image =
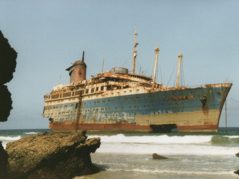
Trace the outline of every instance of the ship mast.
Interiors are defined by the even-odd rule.
[[[135,74],[136,72],[136,63],[137,53],[137,49],[136,49],[138,45],[137,39],[137,35],[138,35],[135,29],[134,36],[134,43],[133,50],[132,65],[132,73]]]
[[[159,48],[155,48],[154,52],[155,56],[154,65],[152,78],[153,82],[153,84],[156,83],[157,74],[158,66],[158,57],[160,49]]]
[[[82,62],[84,62],[84,60],[85,52],[83,50],[82,57]]]
[[[176,87],[180,87],[181,83],[180,85],[181,75],[181,71],[183,56],[184,55],[180,52],[178,55],[178,61],[177,70],[176,83]]]

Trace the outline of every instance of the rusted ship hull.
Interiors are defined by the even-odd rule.
[[[182,132],[217,132],[219,126],[215,125],[207,125],[187,126],[177,126],[176,128],[172,125],[167,126],[169,125],[162,126],[159,128],[155,129],[151,126],[145,126],[133,124],[88,124],[70,123],[64,122],[58,123],[60,122],[49,123],[49,128],[53,129],[55,131],[66,131],[81,130],[85,130],[99,132],[99,131],[106,132],[106,131],[113,132],[170,132],[175,129],[177,129],[177,131]]]
[[[225,101],[232,84],[223,83],[196,88],[151,91],[146,93],[137,93],[136,91],[129,89],[129,93],[124,93],[123,90],[115,96],[111,94],[107,95],[88,96],[81,98],[78,96],[53,100],[47,105],[45,105],[44,116],[50,118],[50,123],[49,127],[54,130],[74,130],[83,129],[95,131],[128,131],[149,132],[153,131],[158,132],[167,132],[173,129],[185,132],[215,132],[218,128],[221,112]]]

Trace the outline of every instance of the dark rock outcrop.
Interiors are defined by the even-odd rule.
[[[53,178],[73,178],[71,177],[92,173],[97,171],[97,168],[91,163],[90,153],[95,152],[100,145],[100,139],[98,138],[87,139],[81,132],[77,132],[73,133],[47,133],[31,136],[25,137],[17,141],[7,144],[6,150],[9,156],[8,160],[9,164],[8,175],[9,173],[9,178],[25,178],[29,179],[34,178]]]
[[[7,174],[8,162],[8,155],[6,151],[4,149],[1,142],[0,143],[0,178],[7,178]]]
[[[8,117],[10,114],[11,108],[12,110],[12,105],[11,94],[8,90],[7,86],[3,85],[0,85],[0,107],[1,105],[0,110],[0,121],[6,121]]]
[[[154,158],[152,159],[158,159],[156,160],[164,159],[168,159],[168,158],[160,155],[156,153],[153,153],[152,157]]]
[[[13,73],[15,72],[16,62],[17,53],[16,52],[10,45],[8,42],[9,41],[5,38],[4,37],[1,31],[0,32],[0,83],[1,85],[6,83],[10,81],[13,77]]]
[[[0,121],[6,121],[10,113],[11,108],[12,110],[12,105],[11,94],[8,90],[6,86],[4,84],[10,81],[13,77],[13,73],[15,72],[16,64],[17,53],[16,52],[10,45],[8,42],[9,41],[5,38],[4,37],[1,31],[0,32],[0,107],[1,105],[0,112]]]

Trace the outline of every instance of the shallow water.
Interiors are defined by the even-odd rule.
[[[235,170],[239,169],[239,159],[234,155],[239,152],[239,133],[235,131],[233,133],[229,131],[228,133],[204,134],[190,134],[186,135],[182,134],[149,134],[145,135],[133,134],[121,134],[107,135],[103,134],[95,135],[90,135],[90,137],[100,137],[102,142],[101,146],[94,155],[92,153],[92,161],[104,168],[104,171],[92,175],[84,176],[84,178],[103,178],[135,178],[139,179],[144,178],[156,179],[154,178],[175,179],[195,178],[198,179],[218,179],[239,178],[234,173]],[[153,152],[170,158],[165,160],[156,160],[152,159]]]
[[[148,154],[116,154],[100,153],[92,154],[92,158],[93,162],[106,170],[99,173],[91,175],[85,176],[85,178],[93,178],[98,179],[103,178],[125,178],[123,179],[132,178],[172,178],[223,178],[221,179],[230,178],[238,178],[233,172],[239,168],[239,159],[232,155],[218,155],[197,156],[189,155],[167,155],[168,159],[160,160],[156,160],[152,159],[152,155]]]

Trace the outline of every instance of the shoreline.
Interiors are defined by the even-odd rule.
[[[207,178],[237,178],[238,176],[234,173],[238,168],[238,159],[235,155],[238,151],[239,132],[237,129],[236,133],[228,132],[228,133],[209,135],[187,135],[175,134],[171,135],[165,134],[158,134],[142,135],[137,133],[133,134],[92,134],[87,133],[88,138],[101,137],[101,146],[97,149],[96,153],[91,154],[91,159],[93,164],[100,168],[100,172],[89,175],[83,175],[77,178],[89,178],[93,179],[104,178],[114,178],[120,176],[126,179],[135,177],[139,178],[146,178],[155,179],[162,176],[167,179],[172,178],[194,178],[198,179]],[[151,158],[153,153],[157,153],[170,159],[155,161]],[[24,136],[31,135],[29,134],[24,134],[29,132],[29,131],[21,131]],[[216,138],[216,142],[211,139]],[[36,132],[33,129],[31,132]]]

